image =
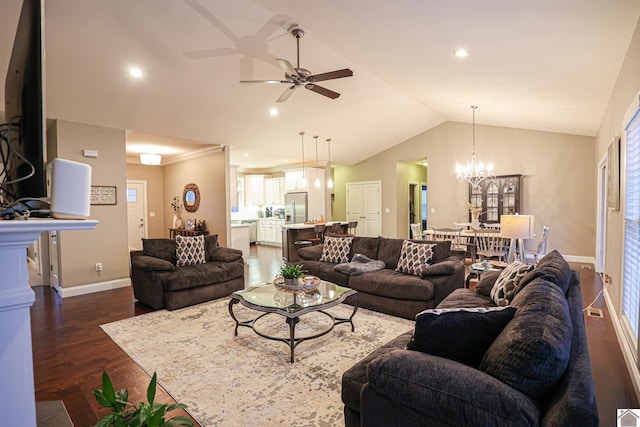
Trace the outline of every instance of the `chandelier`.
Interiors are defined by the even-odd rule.
[[[468,163],[464,166],[458,165],[456,166],[457,180],[459,182],[468,182],[473,188],[477,188],[482,181],[486,179],[494,179],[495,177],[492,164],[490,164],[485,167],[484,163],[478,162],[475,149],[475,110],[479,107],[475,106],[471,106],[473,115],[472,130],[472,135],[473,149],[470,163]]]

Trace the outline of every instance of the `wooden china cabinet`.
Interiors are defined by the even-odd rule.
[[[482,205],[482,212],[479,219],[481,223],[499,223],[501,215],[505,214],[512,215],[520,212],[520,184],[522,174],[497,176],[492,180],[486,180],[480,183],[478,187],[474,188],[469,184],[469,202],[477,207]],[[470,213],[468,221],[472,220]]]

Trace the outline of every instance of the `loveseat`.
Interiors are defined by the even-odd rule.
[[[490,294],[500,273],[485,273],[474,291],[467,289],[456,290],[438,305],[438,310],[428,310],[417,317],[415,329],[403,334],[374,351],[343,374],[342,394],[346,426],[537,426],[597,426],[598,419],[593,382],[584,325],[579,274],[573,271],[558,252],[554,251],[544,257],[534,269],[523,274],[515,284],[510,305],[497,308]]]
[[[233,292],[244,288],[244,261],[240,250],[218,246],[217,235],[202,237],[204,248],[201,263],[179,266],[175,240],[191,239],[179,236],[175,239],[143,239],[143,251],[130,251],[131,263],[131,278],[135,298],[151,308],[173,310],[200,303],[229,295]]]
[[[433,308],[454,290],[464,286],[464,262],[459,257],[451,255],[450,242],[431,242],[420,240],[410,242],[420,245],[433,244],[433,255],[428,266],[422,269],[418,275],[396,271],[405,239],[377,237],[356,237],[349,238],[337,238],[327,237],[324,244],[298,249],[299,262],[308,273],[339,285],[348,287],[358,291],[357,298],[358,306],[380,312],[413,320],[417,313],[429,308]],[[350,240],[347,261],[353,261],[357,253],[361,257],[384,262],[381,270],[358,274],[349,270],[348,262],[333,262],[321,261],[325,247],[331,243],[331,239]]]

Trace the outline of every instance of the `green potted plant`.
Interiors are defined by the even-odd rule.
[[[303,275],[302,266],[294,264],[287,263],[287,264],[282,265],[280,270],[281,274],[284,279],[286,285],[291,286],[295,286],[299,285],[299,280]]]
[[[186,408],[185,404],[161,404],[154,402],[156,391],[157,376],[155,371],[147,390],[147,402],[140,402],[136,407],[128,401],[128,390],[124,389],[116,392],[107,373],[103,370],[102,381],[102,389],[93,390],[93,394],[99,404],[107,408],[111,409],[112,413],[101,418],[94,427],[163,427],[184,426],[193,427],[193,422],[186,416],[176,416],[165,420],[165,414],[170,411]]]

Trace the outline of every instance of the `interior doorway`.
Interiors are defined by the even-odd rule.
[[[422,230],[426,230],[428,229],[427,224],[428,213],[427,208],[428,203],[427,202],[427,187],[426,183],[421,183],[421,220]]]
[[[347,221],[357,221],[356,235],[360,236],[377,237],[381,235],[381,181],[369,181],[365,182],[348,182],[346,186]]]
[[[128,234],[128,242],[130,250],[142,250],[142,239],[148,237],[148,227],[146,219],[147,215],[147,199],[146,195],[147,185],[146,181],[127,180],[127,190]]]
[[[409,219],[409,225],[419,223],[419,215],[421,207],[420,198],[420,188],[418,182],[408,182],[409,188],[408,195],[409,193],[408,209]],[[409,226],[409,235],[411,238],[411,230]]]

